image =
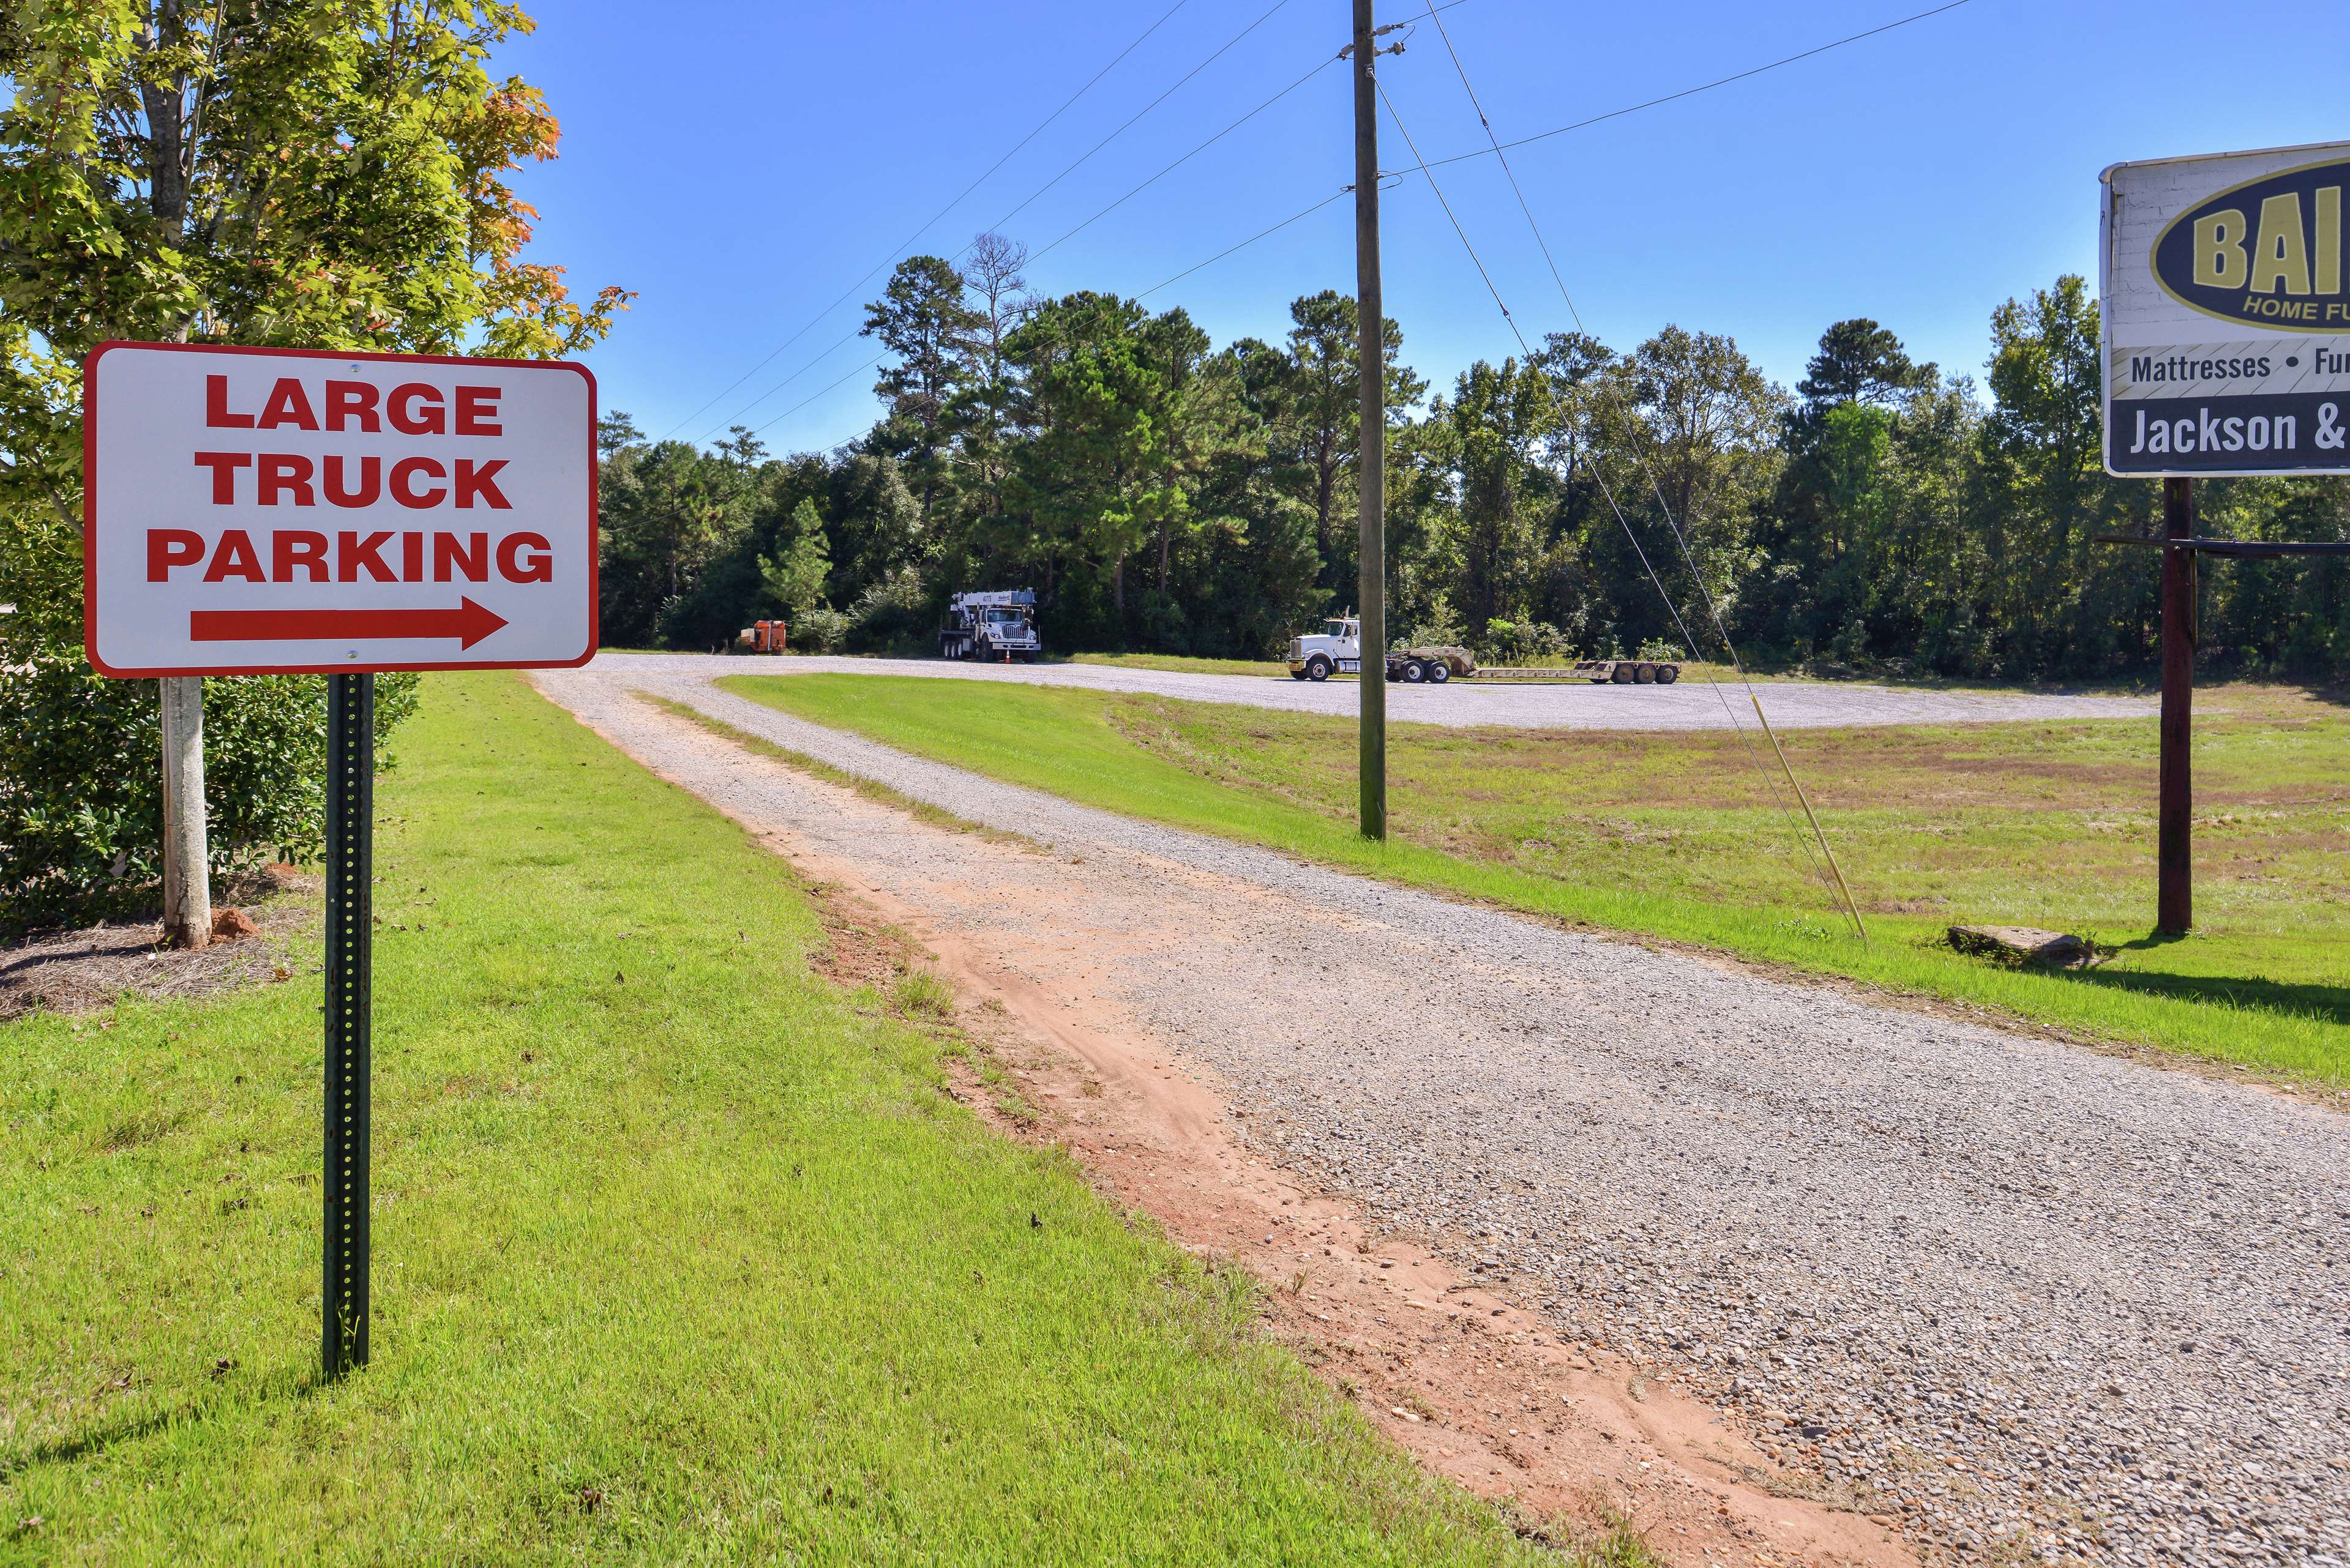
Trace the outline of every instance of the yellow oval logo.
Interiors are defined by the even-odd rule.
[[[2173,220],[2157,240],[2152,255],[2153,273],[2166,291],[2190,308],[2223,320],[2287,330],[2337,333],[2350,328],[2350,295],[2345,294],[2345,189],[2350,189],[2350,160],[2339,160],[2271,174],[2213,196]]]

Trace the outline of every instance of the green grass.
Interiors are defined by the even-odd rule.
[[[1204,1266],[1097,1199],[1065,1158],[995,1137],[946,1095],[940,994],[916,979],[851,993],[810,974],[822,929],[785,867],[711,809],[642,772],[511,678],[433,676],[382,793],[378,852],[374,1365],[336,1386],[317,1383],[319,1056],[315,950],[287,983],[200,1003],[121,1003],[104,1015],[0,1025],[0,1562],[88,1563],[883,1562],[1501,1563],[1531,1558],[1498,1513],[1422,1475],[1287,1354],[1258,1339],[1245,1276]]]
[[[2183,941],[2151,941],[2155,724],[2149,721],[1797,732],[1784,737],[1868,919],[1873,940],[1864,947],[1828,901],[1788,815],[1734,735],[1458,730],[1399,724],[1390,731],[1391,841],[1377,846],[1354,832],[1354,733],[1350,722],[1236,707],[1011,686],[831,676],[727,680],[745,696],[911,751],[1108,809],[1268,846],[1310,859],[1552,917],[1720,949],[1744,957],[2001,1012],[2102,1039],[2154,1046],[2332,1087],[2350,1083],[2350,915],[2339,893],[2350,846],[2350,717],[2333,703],[2273,689],[2233,688],[2204,695],[2198,752],[2201,929]],[[1957,956],[1939,944],[1948,924],[2027,923],[2082,931],[2119,950],[2112,962],[2081,974],[2018,971]]]

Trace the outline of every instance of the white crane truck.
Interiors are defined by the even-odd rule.
[[[938,634],[941,658],[1005,662],[1035,662],[1041,653],[1041,640],[1034,623],[1035,597],[1033,589],[956,594],[950,598],[945,623]]]

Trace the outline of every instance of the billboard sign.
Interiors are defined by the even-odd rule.
[[[2350,142],[2117,164],[2104,171],[2101,257],[2106,468],[2121,476],[2223,476],[2228,474],[2350,472],[2350,280],[2344,255],[2350,244]]]
[[[585,369],[567,363],[110,342],[91,352],[85,368],[85,644],[94,669],[119,677],[551,667],[584,664],[597,644],[596,387]]]

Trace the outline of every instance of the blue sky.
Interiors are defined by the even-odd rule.
[[[1757,78],[1520,149],[1512,160],[1589,328],[1626,347],[1669,323],[1731,335],[1774,377],[1792,385],[1827,322],[1871,315],[1947,369],[1980,372],[1991,308],[2071,269],[2094,275],[2098,170],[2113,161],[2350,138],[2350,39],[2336,0],[2223,5],[2151,0],[2101,5],[1974,0],[1952,11]],[[545,213],[536,251],[584,289],[616,282],[641,295],[609,342],[590,355],[607,409],[627,410],[648,433],[700,439],[740,420],[777,452],[827,447],[858,434],[876,414],[858,305],[879,292],[880,275],[816,318],[1175,3],[1168,0],[823,5],[542,0],[537,34],[509,45],[498,63],[542,87],[565,127],[563,157],[521,182]],[[949,254],[992,226],[1039,251],[1335,53],[1347,38],[1346,0],[1290,0],[1099,152],[1005,221],[1036,190],[1273,7],[1275,0],[1187,0],[1142,45],[913,244]],[[1461,0],[1443,18],[1487,112],[1505,141],[1711,80],[1924,9],[1932,0],[1592,6]],[[1345,67],[1334,65],[1135,199],[1042,254],[1029,274],[1038,290],[1141,292],[1336,192],[1351,179],[1351,109]],[[1410,176],[1385,197],[1386,299],[1414,367],[1443,388],[1467,364],[1515,347],[1423,178]],[[1295,295],[1353,284],[1351,201],[1344,199],[1148,298],[1185,307],[1217,339],[1280,336]],[[1528,337],[1565,326],[1565,308],[1500,170],[1487,157],[1437,174]],[[1425,20],[1380,70],[1409,131],[1431,160],[1484,145],[1441,39]],[[1392,122],[1381,123],[1383,165],[1410,162]],[[1427,0],[1380,0],[1382,22],[1425,11]]]

